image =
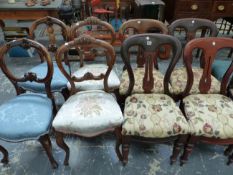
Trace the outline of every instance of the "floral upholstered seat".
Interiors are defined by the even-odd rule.
[[[137,68],[133,70],[134,75],[135,79],[135,82],[134,87],[132,93],[144,93],[143,86],[143,80],[145,72],[145,68]],[[153,87],[152,93],[162,93],[164,92],[164,88],[163,83],[164,75],[160,72],[158,70],[154,69],[153,71],[154,85],[154,89]],[[122,75],[121,83],[120,86],[119,91],[121,95],[124,95],[126,92],[128,88],[129,84],[129,80],[127,71],[124,71]]]
[[[172,92],[175,94],[179,94],[179,93],[183,92],[186,86],[187,80],[187,72],[185,67],[180,67],[182,68],[178,68],[173,71],[170,79],[170,83],[172,88]],[[190,94],[195,94],[200,93],[199,88],[199,83],[203,73],[203,69],[196,67],[194,67],[192,68],[194,79],[191,91],[190,89]],[[208,93],[219,93],[220,91],[220,83],[215,77],[211,76],[211,87]]]
[[[63,105],[57,114],[53,122],[53,127],[58,131],[65,133],[71,133],[88,137],[94,136],[113,128],[113,127],[118,126],[122,123],[123,119],[122,113],[114,97],[110,94],[103,91],[97,90],[87,91],[77,93],[69,98]]]
[[[77,70],[78,71],[74,72],[72,76],[74,76],[78,78],[82,77],[88,72],[92,73],[93,75],[97,76],[101,74],[105,74],[108,68],[106,65],[102,64],[94,64],[90,65],[85,65]],[[81,82],[75,82],[75,85],[77,89],[84,90],[103,90],[104,88],[104,84],[103,79],[101,80],[89,80]],[[120,84],[120,81],[114,70],[112,70],[109,76],[108,80],[108,84],[109,88],[114,89],[118,88]],[[70,85],[70,83],[67,84],[69,90],[71,88]]]
[[[218,94],[198,94],[196,95],[191,95],[186,97],[183,101],[185,105],[185,112],[187,116],[189,119],[189,123],[191,128],[191,132],[192,134],[197,136],[214,137],[223,139],[228,138],[233,138],[233,101],[229,98],[225,96]]]
[[[153,138],[164,138],[181,134],[189,134],[189,126],[181,111],[176,105],[172,98],[164,94],[136,94],[129,96],[126,100],[124,114],[125,121],[122,127],[122,135],[130,135],[146,137]]]

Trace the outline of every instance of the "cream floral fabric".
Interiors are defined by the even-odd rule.
[[[122,135],[130,135],[146,137],[151,138],[163,138],[176,135],[189,133],[189,126],[185,118],[180,110],[176,105],[174,101],[168,96],[163,94],[134,94],[126,99],[124,114],[125,119],[122,128]]]
[[[233,101],[229,98],[219,94],[195,94],[197,95],[192,95],[188,96],[183,100],[185,105],[185,112],[188,118],[190,118],[189,121],[191,128],[191,133],[198,136],[214,137],[219,138],[225,139],[228,138],[233,138]]]
[[[78,78],[82,77],[86,74],[85,73],[89,72],[96,76],[100,75],[101,74],[105,74],[107,70],[108,67],[106,65],[102,64],[94,64],[90,65],[85,65],[85,66],[80,68],[75,72],[72,75]],[[77,82],[75,84],[76,88],[80,90],[102,90],[104,89],[104,85],[103,81],[105,80],[85,80],[87,81]],[[109,88],[115,89],[119,87],[120,85],[120,81],[114,70],[112,70],[108,78],[108,84]],[[71,87],[69,81],[67,85],[68,89],[72,88]]]
[[[122,112],[115,99],[112,95],[100,90],[94,90],[92,91],[87,91],[78,93],[72,96],[63,104],[61,108],[58,112],[53,122],[53,127],[58,131],[66,133],[71,133],[89,137],[89,136],[93,136],[103,132],[117,126],[121,125],[123,118]]]
[[[137,68],[133,70],[134,74],[135,82],[134,87],[132,93],[144,93],[143,86],[143,80],[145,72],[145,68]],[[154,93],[163,93],[164,91],[163,81],[164,77],[162,73],[161,74],[158,70],[154,70],[153,72],[154,84],[154,89],[151,91]],[[121,95],[126,94],[127,90],[128,90],[129,82],[128,72],[126,71],[124,71],[122,75],[121,83],[120,86],[119,91]]]
[[[183,92],[186,86],[187,80],[187,72],[185,67],[180,67],[182,68],[178,68],[173,71],[170,79],[170,83],[172,88],[172,92],[175,94],[179,94],[179,93]],[[200,93],[199,88],[199,83],[202,76],[203,70],[203,69],[195,67],[192,68],[193,71],[194,79],[191,91],[190,90],[190,94],[196,94]],[[208,93],[219,93],[220,89],[220,83],[215,77],[211,76],[211,87]]]

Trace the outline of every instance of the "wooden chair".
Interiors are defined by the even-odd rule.
[[[171,158],[171,163],[175,162],[178,155],[189,133],[189,127],[185,118],[179,108],[170,96],[169,87],[169,80],[172,70],[180,57],[181,51],[181,43],[174,37],[162,34],[139,34],[127,38],[123,43],[121,49],[121,55],[127,71],[129,82],[126,94],[126,98],[124,112],[124,121],[122,127],[122,146],[123,164],[125,165],[128,161],[129,148],[131,139],[133,140],[147,142],[170,142],[176,140]],[[155,81],[158,77],[153,74],[154,65],[153,61],[155,51],[159,49],[164,44],[168,44],[172,49],[173,53],[169,67],[169,71],[167,71],[163,81],[165,85],[161,87],[164,89],[164,93],[156,93],[152,92],[156,89]],[[143,89],[143,93],[134,93],[134,89],[137,81],[135,73],[132,68],[130,63],[130,59],[128,53],[131,46],[140,46],[144,51],[145,67],[142,73],[143,79],[139,81]]]
[[[54,99],[52,94],[50,85],[52,77],[53,71],[52,61],[48,52],[44,46],[32,40],[26,39],[18,39],[5,44],[1,49],[0,54],[0,65],[3,72],[15,87],[17,95],[16,97],[6,102],[0,106],[0,139],[9,142],[20,142],[30,140],[39,140],[46,152],[50,162],[53,168],[57,168],[58,164],[53,157],[52,152],[51,142],[49,136],[50,129],[51,123],[53,119],[53,107]],[[16,46],[20,46],[26,48],[33,48],[38,51],[45,61],[47,66],[47,73],[43,77],[38,75],[34,72],[27,72],[21,78],[18,74],[17,76],[12,73],[6,64],[5,59],[7,58],[6,55],[11,48],[18,47]],[[24,93],[25,91],[19,86],[19,82],[27,82],[25,81],[36,82],[44,85],[46,90],[46,94],[30,93]],[[7,164],[8,162],[8,153],[6,149],[2,146],[0,146],[0,150],[4,156],[1,162]]]
[[[87,57],[91,56],[93,61],[97,56],[104,57],[102,56],[107,56],[105,52],[100,49],[97,50],[96,48],[88,45],[83,45],[81,49],[81,47],[77,47],[74,49],[78,50],[79,57],[80,61],[80,68],[76,70],[74,74],[72,75],[80,76],[84,76],[87,72],[91,72],[92,74],[101,73],[105,73],[108,68],[109,67],[105,65],[107,64],[93,63],[89,62],[89,64],[87,64],[86,60],[88,60]],[[95,17],[90,17],[85,20],[77,23],[73,26],[71,27],[70,34],[70,39],[73,40],[79,36],[82,36],[81,32],[83,27],[90,27],[90,25],[96,25],[101,26],[106,30],[110,32],[111,34],[110,40],[106,40],[112,44],[115,40],[115,34],[114,30],[110,24]],[[102,90],[104,89],[104,85],[102,81],[86,81],[82,82],[76,83],[78,89],[83,90],[99,89]],[[112,70],[109,76],[109,84],[108,84],[111,89],[118,89],[120,84],[120,81],[117,75],[114,70]],[[88,35],[98,39],[105,40],[104,36],[105,35],[90,32]]]
[[[30,38],[34,40],[36,39],[35,34],[36,29],[37,29],[42,25],[46,25],[47,29],[46,30],[49,43],[47,48],[49,52],[53,53],[52,58],[56,54],[57,46],[58,41],[57,43],[55,32],[55,25],[56,27],[61,29],[61,32],[64,42],[68,41],[68,36],[69,32],[68,27],[61,21],[55,18],[47,16],[47,17],[42,18],[37,20],[33,22],[29,30],[29,38]],[[69,95],[68,92],[67,86],[66,86],[68,81],[67,80],[60,71],[55,61],[53,61],[54,71],[52,80],[51,85],[51,91],[54,92],[61,92],[65,99],[67,99]],[[34,82],[34,83],[29,82],[25,82],[20,84],[23,88],[39,92],[45,93],[45,89],[44,86],[39,83]],[[46,73],[47,68],[46,64],[42,59],[42,63],[34,67],[30,70],[38,74],[39,75],[44,76]],[[70,67],[69,63],[67,59],[67,53],[64,59],[64,63],[63,63],[67,71],[70,71]]]
[[[188,120],[189,126],[190,124],[191,133],[186,144],[184,152],[181,158],[181,165],[188,161],[188,157],[192,151],[195,144],[200,141],[205,143],[212,144],[218,144],[222,145],[233,144],[233,101],[227,97],[227,86],[229,82],[230,77],[233,71],[233,64],[229,65],[229,67],[226,72],[221,82],[220,87],[220,92],[213,94],[209,94],[213,80],[211,77],[211,67],[214,61],[216,55],[219,50],[223,48],[233,48],[233,40],[228,38],[217,38],[212,37],[208,38],[203,38],[195,39],[189,42],[186,46],[184,50],[184,58],[183,60],[186,67],[188,76],[186,85],[185,90],[182,95],[183,99],[181,102],[181,108]],[[194,73],[192,67],[193,55],[192,57],[193,50],[198,48],[202,50],[203,55],[201,58],[205,64],[204,63],[203,72],[201,75],[201,78],[198,82],[198,88],[201,94],[192,94],[191,90],[195,80],[194,77]],[[229,158],[229,163],[233,161],[233,154]]]
[[[173,36],[175,36],[177,31],[177,29],[184,30],[186,34],[184,40],[180,42],[182,42],[183,46],[190,41],[195,38],[198,30],[201,30],[201,34],[200,37],[204,37],[208,30],[209,32],[209,36],[214,37],[216,37],[218,33],[218,30],[214,22],[211,21],[206,19],[192,18],[185,18],[183,19],[179,19],[175,21],[168,26],[169,34]],[[178,96],[176,100],[180,100],[181,95],[180,97],[181,92],[183,92],[186,84],[187,75],[185,67],[181,67],[174,69],[174,70],[171,77],[171,84],[173,91],[174,94]],[[193,67],[194,75],[194,84],[192,87],[191,93],[195,94],[199,93],[198,86],[197,81],[198,83],[201,78],[201,74],[202,76],[203,69],[198,67]],[[218,80],[213,77],[212,76],[213,82],[211,86],[212,86],[210,93],[220,92],[219,91],[219,84]],[[202,67],[202,65],[199,66]]]
[[[164,34],[168,34],[168,29],[166,25],[160,21],[152,19],[132,19],[123,23],[119,30],[119,35],[118,37],[121,41],[121,43],[130,35],[129,30],[133,30],[133,34],[153,33],[155,32]],[[139,46],[137,54],[137,63],[138,67],[143,67],[144,63],[143,62],[143,53],[141,48]],[[159,53],[159,57],[163,59],[169,58],[169,54],[170,52],[166,46],[165,45],[164,51],[160,50]]]
[[[53,123],[56,133],[56,139],[58,146],[62,148],[66,153],[64,164],[68,166],[69,154],[69,149],[63,140],[64,134],[72,134],[80,136],[88,137],[92,137],[110,131],[115,131],[118,138],[120,135],[120,126],[123,120],[123,118],[121,110],[112,94],[108,93],[113,91],[109,86],[109,79],[116,57],[115,52],[112,46],[106,42],[101,40],[96,39],[90,36],[83,35],[67,43],[59,48],[56,58],[58,66],[69,82],[71,87],[70,92],[71,95],[67,101],[63,105],[57,114]],[[102,48],[107,56],[106,62],[107,66],[107,70],[104,72],[99,72],[95,73],[89,72],[86,73],[82,76],[77,76],[74,74],[70,76],[65,70],[61,62],[62,55],[72,47],[78,48],[79,46],[82,50],[82,47],[97,48]],[[104,85],[104,90],[91,90],[81,91],[78,89],[76,84],[81,83],[84,81],[90,81],[94,82],[95,81],[101,81]],[[121,159],[121,155],[119,150],[120,142],[116,142],[116,150],[117,154]]]

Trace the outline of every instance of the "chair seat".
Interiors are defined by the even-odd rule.
[[[163,138],[177,135],[182,134],[189,134],[189,126],[185,118],[180,110],[176,105],[172,98],[164,94],[134,94],[127,98],[125,103],[124,118],[124,122],[122,128],[122,135],[129,135],[145,137],[150,138]]]
[[[67,85],[66,87],[68,81],[62,73],[56,63],[57,62],[53,62],[54,70],[54,71],[51,84],[51,91],[54,92],[59,92],[63,89],[67,87]],[[19,83],[19,86],[23,87],[24,89],[29,90],[36,92],[45,92],[45,86],[43,83],[31,82],[28,81],[26,82]],[[30,70],[27,72],[32,72],[37,74],[37,77],[42,78],[44,78],[47,73],[47,65],[45,62],[34,67]],[[67,72],[69,72],[69,68],[67,65],[63,64],[64,67]]]
[[[134,87],[132,93],[144,93],[143,86],[143,80],[145,72],[145,68],[137,68],[133,70],[134,74],[135,82]],[[164,75],[157,70],[155,68],[153,71],[154,85],[154,87],[152,91],[154,93],[162,93],[164,92],[164,88],[163,83]],[[128,72],[126,71],[125,70],[122,74],[122,77],[120,86],[119,91],[121,95],[127,94],[126,93],[128,89],[129,83],[129,81]]]
[[[230,60],[215,60],[213,64],[212,65],[212,73],[214,76],[215,77],[219,80],[223,80],[222,79],[225,73],[229,67],[232,61]]]
[[[189,119],[189,121],[191,129],[191,133],[197,136],[213,137],[222,139],[233,138],[233,103],[231,99],[222,95],[218,94],[198,94],[194,95],[191,95],[186,97],[183,101],[185,105],[184,107],[185,111],[186,114]]]
[[[112,129],[117,126],[120,126],[123,120],[123,116],[121,111],[115,99],[112,95],[100,90],[91,90],[93,91],[88,91],[77,93],[69,98],[63,105],[57,114],[53,122],[53,127],[58,131],[68,134],[75,134],[88,137],[94,136],[104,132]]]
[[[33,139],[37,139],[41,136],[48,133],[50,128],[53,117],[52,108],[52,104],[51,100],[44,95],[29,93],[31,94],[24,94],[20,95],[0,106],[0,138],[4,140],[14,142],[28,140]]]
[[[185,67],[180,67],[182,68],[176,68],[172,73],[170,80],[170,84],[172,88],[172,92],[175,94],[179,94],[184,91],[187,81],[187,72]],[[190,91],[190,94],[195,94],[200,93],[199,88],[199,83],[202,76],[203,70],[203,69],[195,67],[192,68],[193,71],[194,79],[192,87]],[[208,93],[219,93],[220,91],[220,83],[215,77],[211,76],[211,87]]]
[[[94,64],[90,65],[86,65],[82,67],[72,74],[76,77],[78,78],[82,77],[86,74],[85,73],[89,72],[96,76],[100,75],[101,73],[104,74],[106,73],[108,67],[106,65],[102,64]],[[103,90],[104,88],[104,81],[103,79],[101,80],[91,80],[80,82],[75,83],[76,88],[80,90]],[[109,76],[108,80],[108,84],[109,88],[114,89],[118,88],[120,85],[120,81],[118,77],[115,72],[115,71],[112,70]],[[67,84],[68,89],[72,88],[71,87],[69,81]]]

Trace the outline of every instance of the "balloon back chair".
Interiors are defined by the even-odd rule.
[[[59,19],[47,16],[47,17],[42,18],[35,21],[34,21],[29,29],[29,37],[34,40],[36,39],[35,34],[36,29],[37,29],[43,25],[46,25],[47,28],[46,28],[49,45],[48,43],[48,51],[53,52],[51,53],[55,54],[57,50],[57,45],[58,41],[56,39],[55,30],[60,28],[62,37],[65,42],[68,41],[68,37],[69,31],[67,26],[61,21]],[[61,92],[65,99],[67,99],[69,95],[68,90],[66,85],[68,81],[67,80],[60,71],[55,61],[56,60],[53,61],[54,71],[53,76],[51,84],[51,88],[52,92]],[[45,93],[45,90],[44,86],[39,83],[33,82],[34,83],[29,82],[25,82],[20,84],[23,88],[31,90],[38,92]],[[42,59],[41,61],[42,63],[32,68],[30,71],[37,73],[37,75],[44,76],[46,73],[47,68],[46,64]],[[66,70],[70,70],[70,66],[68,61],[67,58],[67,54],[66,52],[66,57],[64,57],[64,63],[63,63]],[[51,55],[53,59],[54,55]]]
[[[9,142],[20,142],[30,140],[39,140],[46,152],[53,168],[57,168],[58,164],[53,157],[52,152],[51,142],[49,136],[50,127],[53,119],[53,106],[54,100],[53,96],[51,92],[51,88],[50,84],[52,79],[53,69],[52,62],[49,54],[45,47],[35,41],[27,39],[21,39],[17,40],[14,40],[6,44],[1,48],[0,53],[0,65],[3,72],[15,87],[17,93],[16,97],[6,102],[0,106],[0,139]],[[40,55],[45,60],[47,68],[47,72],[44,77],[39,76],[34,72],[29,72],[25,73],[22,77],[14,75],[6,64],[5,59],[7,58],[6,55],[10,49],[19,46],[27,49],[30,48],[34,48]],[[34,81],[43,85],[46,91],[46,94],[32,93],[23,93],[25,92],[19,84],[21,82],[25,82],[27,81],[33,82]],[[5,155],[1,161],[2,163],[8,163],[8,153],[6,149],[2,146],[0,146],[0,151]]]
[[[121,48],[121,55],[127,71],[129,82],[126,91],[126,97],[124,112],[124,121],[122,127],[122,144],[123,164],[125,165],[128,161],[129,147],[131,138],[133,140],[147,142],[168,142],[176,140],[171,158],[171,163],[175,162],[178,155],[189,133],[189,127],[185,118],[179,108],[170,96],[169,83],[169,79],[172,70],[180,57],[182,47],[178,39],[169,35],[159,34],[139,34],[130,37],[125,40]],[[164,84],[162,87],[164,89],[164,93],[154,93],[154,89],[159,88],[154,85],[156,84],[155,79],[159,78],[153,73],[154,65],[153,61],[155,51],[165,44],[169,45],[172,49],[173,52],[170,64],[163,80]],[[144,51],[145,67],[142,73],[143,78],[139,80],[136,79],[135,73],[132,69],[128,52],[131,46],[140,46]],[[136,93],[134,90],[137,80],[142,89],[143,93]]]
[[[184,58],[183,60],[187,70],[187,82],[181,103],[181,108],[187,119],[190,126],[190,131],[191,133],[186,144],[184,152],[181,158],[181,165],[187,162],[189,155],[193,149],[195,143],[199,142],[199,141],[210,144],[218,144],[222,145],[233,144],[233,101],[227,97],[227,86],[229,82],[230,77],[233,71],[233,63],[230,64],[221,82],[220,87],[220,91],[217,93],[210,93],[213,80],[211,77],[211,67],[216,57],[217,52],[224,48],[233,48],[233,40],[228,38],[217,38],[212,37],[208,38],[203,38],[195,39],[189,42],[184,49]],[[193,57],[192,56],[193,50],[198,48],[202,50],[203,55],[201,58],[204,63],[203,72],[197,86],[200,94],[191,94],[192,86],[196,86],[194,81],[198,81],[194,77],[195,72],[193,71],[192,66]],[[229,163],[233,162],[233,154],[229,158]],[[224,153],[229,154],[231,153],[231,147]]]
[[[119,30],[119,38],[121,41],[122,43],[131,33],[128,31],[132,30],[133,34],[139,34],[148,33],[152,33],[152,31],[156,31],[157,33],[168,34],[168,29],[166,25],[160,21],[152,19],[132,19],[123,23]],[[137,59],[137,63],[138,67],[143,67],[144,63],[143,60],[143,53],[141,48],[139,46],[138,50]],[[163,52],[160,50],[159,54],[160,58],[167,58],[170,56],[166,55],[169,53],[169,50],[166,50],[167,46],[166,48],[165,46],[165,51]]]
[[[63,140],[64,134],[72,134],[80,136],[88,137],[92,137],[108,131],[115,130],[116,135],[120,137],[120,128],[123,118],[121,110],[112,94],[108,93],[114,90],[109,87],[109,79],[116,57],[115,52],[112,46],[106,42],[101,40],[96,39],[90,36],[83,35],[65,44],[57,50],[58,52],[56,57],[57,63],[62,72],[68,80],[70,84],[70,93],[71,95],[67,101],[63,105],[57,114],[53,123],[53,127],[55,128],[56,132],[56,139],[58,146],[65,150],[66,154],[64,162],[65,165],[68,165],[69,155],[69,149]],[[93,48],[102,48],[106,56],[107,70],[104,72],[98,72],[98,71],[94,74],[91,72],[86,72],[83,76],[78,76],[74,74],[70,76],[65,70],[61,62],[62,55],[68,50],[73,47],[78,48],[86,47]],[[76,84],[81,83],[85,81],[101,81],[104,85],[104,90],[91,90],[81,91],[78,89]],[[117,156],[121,157],[119,149],[120,142],[117,142],[116,147]]]
[[[177,31],[177,29],[182,29],[184,30],[186,34],[185,39],[181,41],[183,45],[183,46],[187,43],[193,39],[197,37],[197,34],[200,29],[202,31],[200,36],[198,37],[206,37],[207,31],[209,31],[208,36],[212,37],[216,37],[218,33],[218,31],[217,27],[214,22],[211,21],[206,19],[192,18],[183,18],[185,19],[180,19],[176,20],[168,26],[169,34],[173,36],[175,36]],[[170,81],[173,91],[173,93],[177,95],[178,96],[176,100],[180,100],[181,96],[178,95],[179,94],[184,91],[186,83],[187,78],[186,75],[187,75],[186,70],[184,66],[176,68],[175,68],[172,74],[171,79],[171,83]],[[192,68],[194,73],[194,83],[190,92],[190,93],[194,94],[199,93],[198,87],[198,83],[195,83],[200,81],[202,73],[203,72],[202,65],[199,66],[201,67],[194,67]],[[212,81],[210,93],[212,93],[219,92],[219,84],[218,80],[214,77],[212,76],[213,81]],[[202,64],[201,60],[199,64]],[[199,53],[199,50],[196,51]]]
[[[113,44],[115,40],[115,32],[112,26],[108,23],[97,18],[92,16],[93,17],[89,17],[83,21],[81,21],[72,26],[70,32],[70,39],[73,40],[78,37],[83,35],[83,34],[91,36],[98,39],[105,40],[110,44]],[[89,72],[93,74],[100,73],[105,73],[109,67],[105,64],[97,63],[87,64],[86,59],[87,61],[87,57],[91,55],[92,58],[99,57],[108,56],[105,52],[100,49],[96,49],[95,47],[90,46],[86,44],[87,45],[82,45],[82,50],[81,47],[77,47],[74,49],[78,50],[80,61],[80,68],[74,73],[78,76],[85,76],[83,75]],[[78,86],[77,88],[81,90],[85,90],[98,89],[103,90],[104,86],[103,82],[97,81],[96,80],[93,84],[93,81],[86,81],[82,82],[76,83]],[[109,76],[109,82],[108,86],[112,89],[118,89],[120,84],[120,81],[117,75],[114,70],[112,70]],[[94,24],[95,25],[103,27],[104,32],[108,32],[108,36],[110,32],[110,35],[108,39],[104,38],[106,34],[98,34],[98,32],[94,31],[95,32],[84,30],[83,32],[83,27],[87,28],[92,26],[92,28]],[[98,86],[95,84],[98,83]]]

